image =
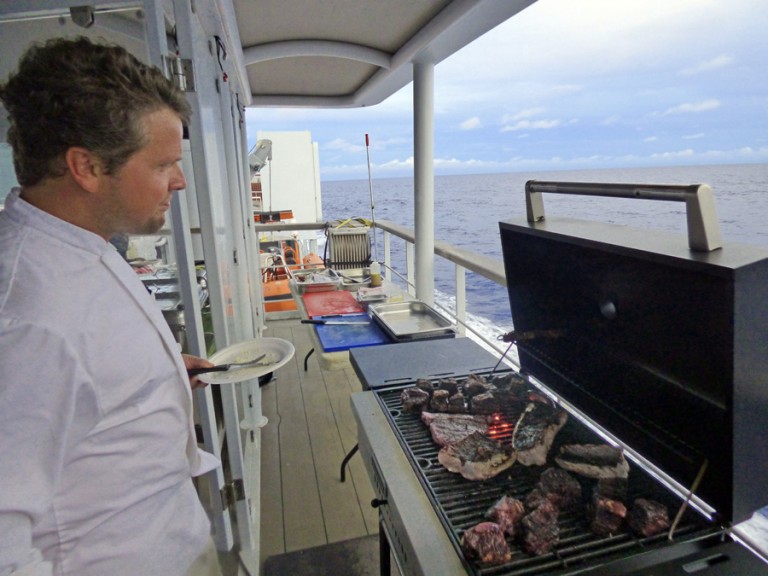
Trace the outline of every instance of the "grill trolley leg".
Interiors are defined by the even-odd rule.
[[[344,458],[341,464],[340,471],[340,479],[343,484],[346,478],[345,470],[347,465],[349,461],[357,452],[359,448],[359,444],[355,444],[355,445],[347,454]]]
[[[391,576],[390,555],[390,546],[381,520],[379,523],[379,542],[380,564],[380,576]]]

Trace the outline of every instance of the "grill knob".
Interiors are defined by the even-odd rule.
[[[375,498],[371,501],[371,505],[373,508],[377,508],[383,505],[388,504],[388,501],[385,499],[381,499]]]

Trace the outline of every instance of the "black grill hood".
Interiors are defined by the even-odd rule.
[[[713,507],[726,523],[742,521],[768,502],[768,321],[768,250],[757,246],[727,245],[710,252],[692,252],[685,237],[600,223],[561,219],[549,219],[531,223],[525,220],[500,223],[501,240],[515,333],[534,332],[557,335],[518,342],[522,370],[532,375],[686,487],[691,486],[706,460],[707,468],[696,494]]]

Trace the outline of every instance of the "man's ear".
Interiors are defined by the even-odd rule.
[[[82,147],[70,147],[65,154],[65,161],[72,178],[79,184],[81,188],[88,192],[94,193],[98,191],[101,183],[101,177],[106,173],[101,159],[92,152]]]

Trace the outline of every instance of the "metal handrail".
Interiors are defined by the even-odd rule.
[[[504,354],[506,349],[499,346],[498,342],[491,341],[467,324],[465,308],[466,297],[465,284],[465,272],[469,270],[502,286],[507,285],[503,262],[462,248],[457,247],[443,241],[435,241],[435,254],[452,262],[456,265],[456,295],[457,310],[455,315],[461,334],[465,334],[467,329],[489,347],[500,354]],[[407,247],[413,245],[415,241],[415,235],[413,230],[390,221],[380,220],[375,223],[376,227],[384,230],[385,258],[384,266],[386,270],[390,270],[403,280],[412,288],[413,284],[411,279],[413,275],[411,258],[406,255],[406,278],[392,267],[388,249],[389,233],[405,241]]]
[[[503,262],[462,248],[457,247],[443,241],[435,240],[435,254],[449,260],[455,264],[489,279],[502,286],[507,285]],[[415,243],[415,236],[413,230],[390,221],[376,221],[376,227],[381,229],[411,243]]]
[[[455,317],[461,334],[465,334],[467,330],[496,352],[502,355],[507,347],[502,347],[496,342],[489,340],[466,323],[466,302],[465,275],[468,270],[505,287],[507,285],[503,262],[442,241],[435,241],[434,253],[456,265],[456,313],[453,314],[438,304],[447,314]],[[410,290],[414,289],[413,250],[415,239],[414,230],[387,220],[376,220],[375,227],[384,231],[384,269],[402,279]],[[267,224],[254,224],[254,230],[257,234],[265,232],[304,230],[323,230],[331,225],[327,222],[303,223],[280,222]],[[406,274],[402,275],[392,265],[388,247],[390,234],[404,240],[406,244]]]

